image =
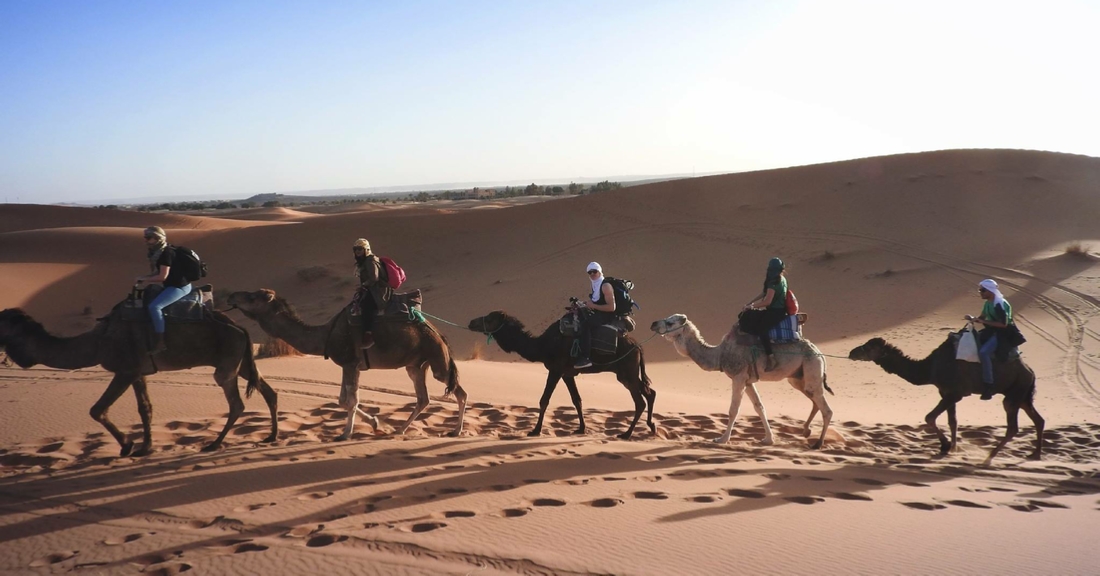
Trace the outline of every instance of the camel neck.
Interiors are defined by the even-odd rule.
[[[502,350],[509,353],[516,353],[526,360],[532,362],[545,362],[549,356],[549,350],[543,337],[536,338],[527,331],[518,326],[506,325],[493,334]]]
[[[57,337],[47,333],[40,337],[33,338],[23,346],[23,354],[35,363],[58,369],[78,369],[98,365],[98,344],[102,335],[99,331],[94,330],[72,337]],[[10,351],[14,360],[16,357],[14,351]]]
[[[875,361],[885,372],[899,376],[911,384],[918,385],[933,384],[932,372],[933,360],[932,355],[922,360],[915,360],[895,349],[890,353]]]
[[[274,314],[258,317],[257,320],[264,331],[270,335],[283,340],[303,354],[321,355],[325,354],[325,345],[334,323],[340,319],[342,315],[338,315],[327,323],[320,325],[309,325],[299,319],[291,317],[285,314]]]
[[[701,368],[707,371],[717,371],[721,370],[719,347],[710,345],[705,342],[697,330],[691,330],[685,327],[682,336],[673,340],[678,352],[690,358]]]

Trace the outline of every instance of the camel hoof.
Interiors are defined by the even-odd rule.
[[[460,436],[461,432],[460,430],[454,430],[445,435],[448,437],[455,438]]]
[[[621,434],[617,436],[618,439],[623,440],[628,440],[632,437],[632,432],[628,431]]]
[[[822,448],[823,443],[820,439],[812,444],[810,446],[811,451],[812,450],[818,450]]]
[[[573,435],[585,435],[586,433],[586,429],[582,427],[574,431]]]
[[[534,430],[533,430],[526,435],[529,437],[537,437],[541,435],[541,429],[536,429]]]
[[[201,449],[201,452],[207,453],[216,451],[220,448],[221,444],[219,443],[211,443]]]
[[[130,455],[133,449],[133,442],[127,442],[121,446],[120,457],[126,457]]]
[[[349,439],[349,435],[343,434],[341,434],[333,439],[334,442],[341,442],[346,441]]]
[[[1031,460],[1036,461],[1041,460],[1041,453],[1039,452],[1034,452],[1027,457],[1028,460]]]
[[[652,434],[656,434],[656,428],[654,424],[652,423],[648,423],[648,426]]]
[[[273,433],[267,437],[263,440],[262,439],[261,443],[273,443],[277,442],[279,436],[275,433]]]
[[[729,439],[727,438],[718,438],[711,441],[715,444],[722,445],[727,444]]]
[[[144,444],[130,455],[133,457],[142,457],[147,456],[152,453],[152,447],[148,444]]]
[[[810,428],[806,428],[803,432],[803,436],[808,439],[811,435],[811,430]]]
[[[774,445],[774,439],[772,438],[763,438],[760,442],[761,445],[765,446],[769,446]]]

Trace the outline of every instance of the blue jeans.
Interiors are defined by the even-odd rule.
[[[148,307],[155,333],[162,334],[165,332],[165,321],[163,312],[164,308],[188,295],[192,289],[190,284],[187,284],[182,287],[171,287],[165,286],[163,290]]]
[[[981,364],[983,384],[992,385],[994,381],[993,370],[994,355],[997,348],[998,340],[997,335],[992,335],[986,342],[982,344],[979,350],[979,356]]]

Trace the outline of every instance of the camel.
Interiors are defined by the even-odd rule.
[[[505,352],[515,352],[528,361],[542,363],[548,371],[544,392],[541,398],[538,420],[528,437],[535,437],[541,434],[545,414],[552,394],[560,380],[564,380],[578,414],[579,426],[575,434],[584,434],[586,430],[581,401],[574,377],[580,373],[614,372],[617,380],[628,389],[635,403],[635,415],[628,429],[617,437],[629,440],[648,402],[647,425],[652,433],[656,432],[652,419],[656,394],[646,373],[643,350],[630,336],[619,337],[615,355],[594,354],[592,366],[578,370],[573,367],[574,359],[570,354],[574,338],[562,336],[557,321],[536,338],[526,330],[522,322],[502,311],[493,311],[487,315],[471,320],[467,326],[470,330],[484,333],[491,336]]]
[[[359,358],[353,343],[351,329],[359,329],[349,324],[349,311],[346,307],[324,325],[308,325],[300,318],[289,303],[272,290],[262,289],[254,292],[233,292],[227,299],[228,304],[259,324],[266,333],[283,340],[304,354],[323,355],[342,368],[342,379],[339,403],[349,410],[345,430],[334,440],[343,441],[351,437],[357,413],[379,432],[378,419],[359,408]],[[427,369],[431,369],[433,377],[446,385],[445,396],[453,393],[458,403],[457,425],[448,435],[455,438],[461,433],[468,395],[459,384],[458,370],[446,339],[429,323],[414,323],[381,315],[376,319],[373,331],[376,344],[364,352],[370,369],[405,369],[414,385],[417,401],[408,419],[396,433],[403,434],[430,402],[426,382]]]
[[[981,379],[980,364],[957,360],[954,344],[951,336],[923,360],[912,360],[898,349],[881,338],[873,338],[850,352],[849,359],[874,362],[888,373],[896,375],[914,385],[936,385],[942,400],[925,418],[927,424],[940,440],[940,454],[945,455],[957,448],[956,404],[963,398],[972,394],[980,394],[983,386]],[[1007,431],[1005,437],[998,442],[987,457],[985,464],[989,463],[1010,439],[1018,433],[1018,413],[1021,407],[1035,424],[1037,437],[1034,451],[1028,458],[1037,460],[1041,458],[1045,422],[1033,405],[1036,378],[1034,373],[1019,357],[1003,363],[997,362],[995,366],[995,393],[1004,395],[1003,405],[1007,418]],[[949,441],[936,424],[937,417],[946,410],[951,436]]]
[[[42,325],[20,309],[7,309],[0,312],[0,345],[17,365],[25,369],[40,364],[54,368],[71,370],[99,365],[115,374],[107,389],[90,410],[91,417],[102,424],[121,446],[120,456],[145,456],[152,450],[151,428],[152,406],[147,390],[144,348],[133,336],[135,326],[122,320],[119,306],[90,331],[73,337],[63,338],[50,335]],[[157,371],[175,371],[201,366],[213,366],[215,380],[222,389],[229,404],[229,412],[223,431],[202,451],[212,451],[220,447],[228,432],[245,409],[237,387],[238,374],[247,380],[246,396],[259,389],[270,411],[272,432],[262,442],[274,442],[277,438],[277,394],[262,377],[255,364],[249,334],[223,315],[215,313],[215,319],[201,322],[168,322],[165,338],[169,349],[152,357]],[[108,417],[108,409],[133,385],[143,429],[143,445],[135,451],[133,445]]]
[[[766,360],[762,352],[756,352],[752,347],[739,344],[732,338],[725,338],[716,346],[709,345],[701,336],[695,325],[684,314],[675,314],[651,324],[651,329],[673,343],[678,353],[690,358],[705,371],[721,371],[732,379],[732,396],[726,432],[714,442],[725,445],[730,439],[743,394],[747,394],[762,422],[765,434],[760,444],[771,445],[774,440],[763,403],[755,386],[756,380],[777,381],[786,380],[813,402],[812,410],[804,425],[803,434],[808,438],[811,432],[811,423],[817,412],[821,411],[823,426],[820,437],[810,447],[818,450],[823,444],[832,416],[832,411],[824,395],[824,391],[834,394],[827,384],[825,359],[819,351],[809,340],[773,345],[779,365],[769,373],[764,370]]]

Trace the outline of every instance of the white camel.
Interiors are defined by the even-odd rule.
[[[824,395],[824,390],[833,393],[827,384],[825,360],[816,346],[807,340],[773,345],[779,366],[769,372],[764,371],[766,359],[762,352],[755,351],[752,346],[739,345],[734,338],[725,337],[717,346],[709,345],[701,336],[695,325],[682,314],[675,314],[665,319],[652,322],[651,329],[673,343],[678,353],[690,358],[705,371],[721,371],[732,380],[732,393],[727,430],[714,442],[725,445],[730,439],[743,394],[747,394],[762,422],[765,433],[762,444],[771,445],[774,441],[763,403],[755,386],[755,381],[780,381],[785,379],[796,389],[812,400],[813,407],[804,425],[803,436],[810,437],[810,424],[817,412],[821,412],[823,423],[821,436],[810,448],[817,449],[822,446],[832,417],[832,411]]]

